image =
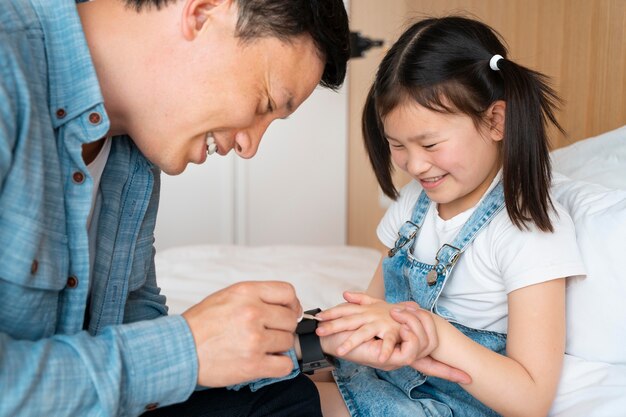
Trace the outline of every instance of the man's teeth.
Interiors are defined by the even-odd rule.
[[[206,137],[207,155],[211,155],[217,151],[217,144],[216,144],[212,133],[208,133],[207,132]]]

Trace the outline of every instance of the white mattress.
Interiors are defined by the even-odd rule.
[[[158,253],[155,258],[158,281],[163,293],[167,296],[170,314],[182,313],[185,309],[198,302],[208,295],[233,283],[241,281],[274,280],[286,281],[293,284],[304,308],[328,308],[342,302],[342,290],[365,290],[378,264],[381,255],[377,251],[365,248],[345,246],[273,246],[251,247],[228,245],[197,245],[167,249]]]

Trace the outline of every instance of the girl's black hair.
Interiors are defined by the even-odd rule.
[[[497,99],[506,102],[504,138],[501,147],[501,159],[503,163],[503,182],[506,208],[511,221],[520,229],[527,228],[526,222],[534,222],[541,231],[553,231],[548,212],[554,208],[549,194],[551,171],[546,125],[550,122],[563,132],[554,115],[554,107],[561,102],[554,90],[549,86],[547,77],[507,59],[507,50],[496,31],[485,24],[465,17],[451,16],[440,18],[429,18],[414,24],[401,35],[382,60],[364,107],[362,125],[366,150],[381,188],[387,196],[396,199],[399,194],[392,181],[393,168],[389,146],[384,133],[383,118],[398,105],[410,98],[430,110],[447,113],[463,113],[471,117],[477,127],[483,122],[483,114]],[[499,71],[492,70],[488,62],[496,53],[505,58],[498,62]]]

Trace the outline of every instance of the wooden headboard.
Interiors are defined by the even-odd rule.
[[[508,43],[510,58],[521,64],[537,70],[551,77],[554,87],[564,101],[564,106],[558,113],[558,119],[567,132],[565,138],[553,129],[550,136],[554,148],[559,147],[626,125],[626,0],[355,0],[351,0],[351,28],[370,37],[385,39],[387,49],[409,23],[422,17],[461,14],[482,20],[498,31]],[[375,229],[385,209],[380,205],[380,193],[363,149],[360,125],[361,112],[366,93],[385,50],[371,50],[365,58],[352,61],[350,65],[350,124],[348,234],[348,244],[382,248],[375,235]],[[399,183],[407,181],[399,176]]]

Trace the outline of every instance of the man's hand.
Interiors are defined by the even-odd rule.
[[[193,335],[197,350],[199,369],[197,383],[203,386],[214,387],[228,386],[259,378],[285,376],[293,369],[293,363],[289,357],[280,353],[290,350],[294,343],[294,331],[302,308],[291,285],[283,282],[269,282],[244,282],[235,284],[209,296],[183,313]]]

